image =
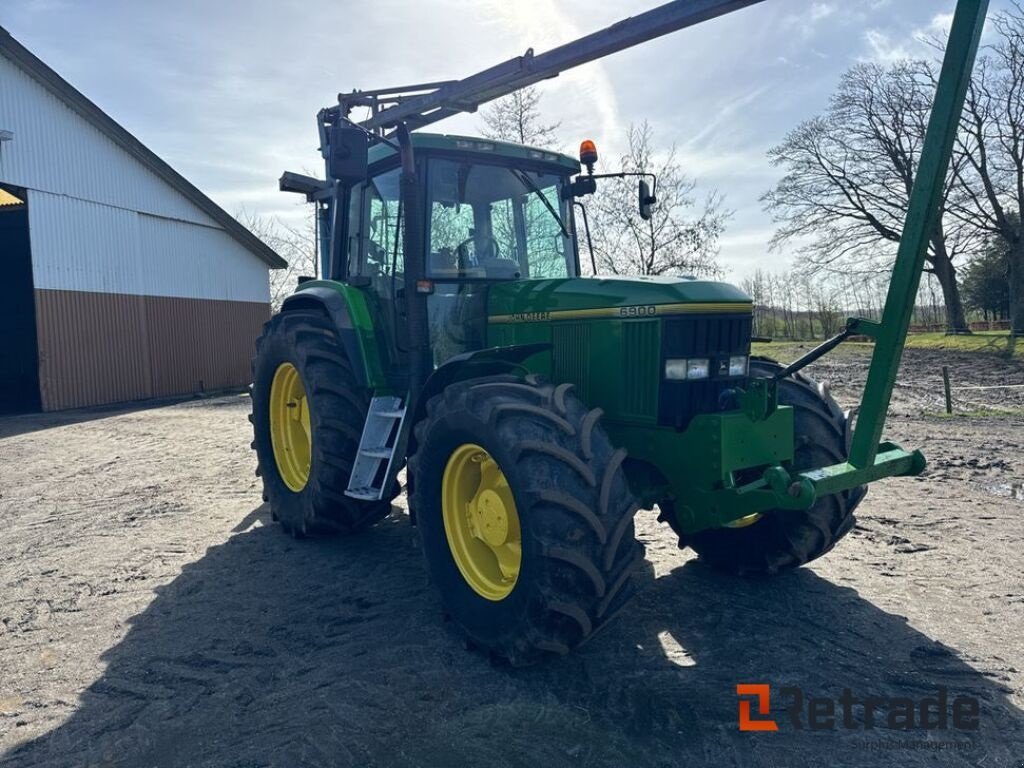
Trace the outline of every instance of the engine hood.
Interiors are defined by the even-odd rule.
[[[751,312],[751,298],[735,286],[721,282],[675,277],[582,277],[563,279],[529,280],[494,284],[489,288],[488,313],[491,322],[523,322],[592,317],[641,317],[698,312]]]

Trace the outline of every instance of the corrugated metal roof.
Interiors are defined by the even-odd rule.
[[[246,228],[150,150],[92,102],[12,37],[8,31],[0,25],[0,53],[63,101],[70,108],[97,128],[128,154],[141,163],[184,197],[205,212],[237,241],[273,268],[287,267],[287,262]]]

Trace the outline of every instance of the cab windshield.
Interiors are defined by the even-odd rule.
[[[554,173],[472,161],[431,158],[428,167],[428,194],[429,238],[427,276],[436,280],[562,278],[575,275],[576,265],[568,204],[560,195],[564,177]]]

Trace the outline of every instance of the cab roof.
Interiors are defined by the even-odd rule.
[[[560,153],[509,142],[499,141],[479,137],[413,132],[411,136],[414,149],[449,151],[473,153],[482,157],[486,156],[526,160],[561,166],[571,173],[580,172],[580,164],[577,160]],[[369,163],[372,165],[396,154],[394,149],[386,144],[378,143],[369,149]]]

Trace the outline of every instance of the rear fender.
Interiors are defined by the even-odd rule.
[[[336,328],[345,351],[360,386],[371,390],[387,386],[384,374],[384,369],[365,298],[359,290],[347,285],[330,281],[305,282],[297,292],[286,298],[282,306],[282,312],[313,309],[327,314]]]

